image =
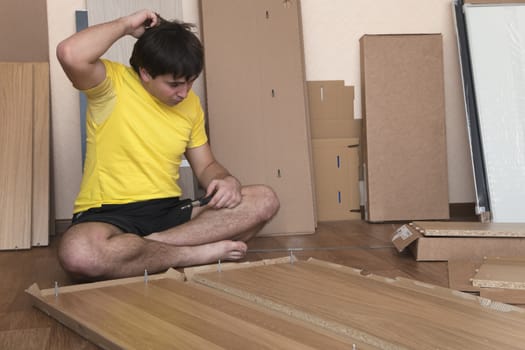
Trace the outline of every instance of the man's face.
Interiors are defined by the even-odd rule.
[[[174,106],[176,105],[186,98],[191,89],[196,77],[188,80],[185,78],[179,78],[175,79],[172,74],[157,75],[154,79],[145,70],[141,69],[141,78],[144,86],[147,91],[161,102],[169,106]]]

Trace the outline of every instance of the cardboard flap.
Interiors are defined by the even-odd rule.
[[[392,238],[392,242],[399,252],[403,251],[407,247],[413,242],[420,238],[421,234],[416,230],[412,227],[408,225],[404,225],[396,230]]]

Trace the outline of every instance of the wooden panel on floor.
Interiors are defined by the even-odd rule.
[[[474,286],[483,287],[518,289],[525,290],[525,257],[517,257],[513,258],[509,257],[490,257],[485,259],[474,276],[472,282]]]
[[[152,278],[146,282],[141,279],[121,284],[118,280],[108,282],[104,285],[91,284],[60,288],[57,294],[51,289],[40,291],[34,284],[29,291],[36,306],[100,346],[107,349],[166,349],[174,347],[184,349],[244,349],[248,348],[269,349],[351,349],[354,344],[360,349],[371,349],[375,348],[346,336],[342,336],[311,324],[258,305],[201,285],[189,282],[182,282],[172,278]]]
[[[289,264],[279,264],[204,274],[194,276],[194,281],[226,292],[246,300],[250,300],[269,308],[333,331],[341,335],[348,334],[366,343],[385,349],[429,349],[441,346],[458,349],[521,349],[525,338],[525,334],[515,331],[525,326],[525,313],[521,309],[444,288],[405,279],[389,279],[372,275],[363,276],[359,270],[314,260]]]
[[[33,91],[32,82],[33,73],[31,64],[17,63],[0,63],[0,119],[0,187],[3,191],[0,195],[0,249],[26,249],[31,247],[31,211],[32,189],[32,139],[33,117]]]
[[[461,236],[484,237],[525,237],[525,223],[492,223],[470,222],[426,221],[415,221],[410,224],[419,230],[424,236]]]

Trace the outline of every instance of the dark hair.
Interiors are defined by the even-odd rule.
[[[177,21],[167,21],[159,17],[161,21],[157,26],[146,29],[144,33],[135,43],[130,60],[130,64],[139,75],[139,68],[142,67],[154,78],[159,75],[171,73],[175,79],[179,78],[192,79],[197,77],[201,72],[203,68],[204,60],[203,47],[200,41],[193,31],[194,25]]]

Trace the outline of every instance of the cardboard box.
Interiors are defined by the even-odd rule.
[[[486,256],[521,256],[525,250],[525,237],[462,237],[458,236],[450,237],[427,237],[412,226],[407,224],[397,229],[392,238],[392,242],[399,252],[403,251],[407,248],[411,251],[417,261],[442,261],[457,260],[480,259]]]
[[[345,86],[343,80],[336,80],[334,81],[308,81],[307,85],[309,104],[309,109],[311,128],[311,139],[336,138],[361,138],[361,120],[354,119],[354,86]]]
[[[360,39],[361,57],[361,74],[364,136],[362,141],[363,149],[363,164],[366,195],[365,218],[370,222],[449,219],[448,179],[446,145],[442,38],[442,34],[422,34],[420,35],[365,35]]]
[[[317,212],[319,221],[327,221],[360,219],[359,195],[358,180],[358,145],[359,139],[355,138],[343,138],[339,139],[316,139],[312,140],[312,145],[315,180]]]

